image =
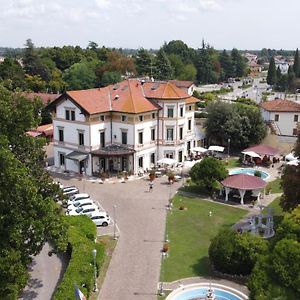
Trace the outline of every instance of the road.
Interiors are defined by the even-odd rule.
[[[98,201],[113,218],[114,212],[113,206],[116,205],[117,224],[120,229],[120,236],[102,287],[99,295],[98,300],[126,300],[139,299],[152,300],[157,299],[157,285],[159,281],[161,252],[162,247],[164,240],[166,215],[170,194],[173,195],[182,183],[175,183],[170,187],[167,183],[167,177],[155,179],[154,184],[153,191],[149,192],[148,180],[140,179],[123,183],[105,183],[103,184],[93,183],[87,180],[80,181],[75,178],[64,179],[61,177],[56,179],[66,185],[75,185],[81,190],[85,189],[95,201]],[[101,226],[99,229],[101,234]]]
[[[67,260],[63,255],[58,256],[54,254],[49,257],[48,253],[51,249],[50,244],[46,243],[42,250],[37,256],[33,258],[33,261],[30,266],[30,278],[24,290],[19,299],[26,300],[50,300],[54,291],[64,272],[67,264]]]

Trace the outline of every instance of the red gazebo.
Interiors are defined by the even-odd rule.
[[[280,152],[280,150],[271,146],[263,144],[259,144],[259,145],[252,146],[248,148],[243,150],[242,152],[254,152],[260,155],[274,156],[279,154]]]
[[[258,198],[259,198],[261,190],[268,184],[265,181],[260,178],[256,176],[244,174],[237,174],[235,175],[231,175],[222,181],[221,183],[225,189],[225,201],[228,201],[228,196],[229,192],[233,189],[237,189],[239,192],[241,199],[241,204],[244,204],[244,196],[247,190],[250,190],[254,192]]]

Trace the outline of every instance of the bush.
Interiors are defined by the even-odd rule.
[[[69,224],[68,237],[69,247],[68,251],[71,257],[67,269],[61,282],[55,292],[53,299],[58,300],[74,300],[74,284],[78,285],[80,289],[86,297],[89,297],[94,285],[94,270],[92,250],[97,249],[96,263],[97,271],[98,272],[105,256],[103,244],[95,244],[96,232],[96,225],[86,216],[73,216],[75,217],[67,216],[67,221]]]
[[[247,233],[240,234],[230,229],[226,229],[219,232],[217,236],[213,239],[209,248],[209,257],[215,268],[217,270],[223,273],[229,274],[240,275],[246,275],[250,274],[254,266],[259,254],[263,254],[267,252],[267,242],[261,238]]]

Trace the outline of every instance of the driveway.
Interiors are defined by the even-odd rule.
[[[67,265],[67,258],[63,255],[59,255],[54,254],[49,257],[48,252],[52,249],[48,243],[46,243],[41,252],[37,256],[33,257],[33,260],[29,268],[30,273],[30,277],[25,288],[22,293],[19,299],[26,300],[50,300],[57,285],[62,277]]]
[[[120,236],[112,258],[102,287],[99,295],[98,300],[108,300],[157,299],[157,286],[159,279],[161,252],[164,238],[165,229],[166,211],[170,194],[174,195],[181,183],[175,183],[170,187],[167,183],[167,177],[155,179],[154,184],[153,191],[149,193],[148,180],[140,179],[123,183],[106,183],[102,184],[86,181],[80,181],[76,178],[65,178],[61,177],[56,179],[66,185],[75,185],[82,191],[89,193],[94,200],[99,202],[109,213],[113,218],[114,214],[113,206],[116,205],[116,209],[117,223],[120,230]]]

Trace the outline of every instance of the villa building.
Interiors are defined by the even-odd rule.
[[[146,82],[135,79],[128,79],[116,84],[101,88],[66,92],[52,102],[49,106],[53,112],[54,144],[54,159],[56,167],[60,167],[68,171],[81,172],[85,171],[89,175],[106,172],[129,171],[135,173],[151,168],[158,160],[164,157],[176,159],[178,162],[182,162],[196,144],[194,132],[194,106],[198,100],[171,82]]]
[[[264,102],[260,105],[263,118],[270,126],[273,132],[274,133],[281,136],[297,136],[298,129],[298,125],[300,118],[300,104],[293,101],[279,99]]]

